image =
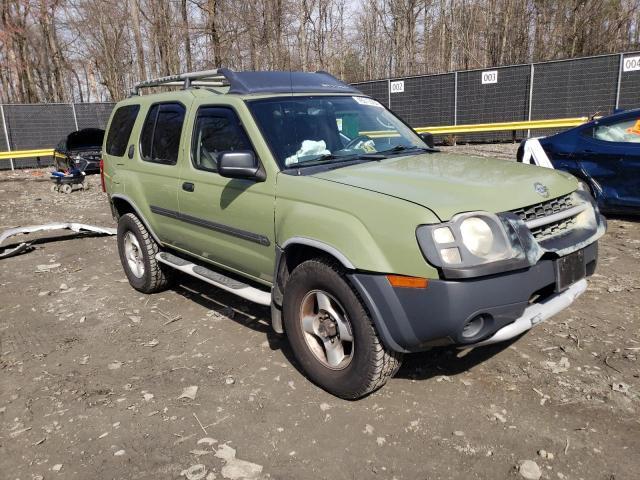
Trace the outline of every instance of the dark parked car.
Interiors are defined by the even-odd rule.
[[[99,164],[101,157],[101,150],[105,132],[101,129],[93,128],[87,128],[70,133],[66,138],[59,142],[55,149],[56,155],[56,167],[61,170],[68,170],[77,169],[87,174],[96,173],[100,172]]]
[[[594,120],[579,126],[551,136],[523,141],[518,151],[518,160],[566,171],[579,178],[591,191],[602,211],[610,213],[625,214],[640,214],[640,108],[621,112]]]

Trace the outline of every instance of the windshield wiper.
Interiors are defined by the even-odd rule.
[[[367,160],[383,160],[387,158],[386,156],[378,152],[374,153],[369,153],[345,155],[323,154],[311,161],[306,161],[293,164],[287,166],[286,169],[296,169],[304,167],[309,167],[323,165],[334,165],[350,161]]]
[[[377,153],[368,153],[362,154],[357,156],[357,159],[368,160],[382,160],[388,158],[383,154],[379,152],[375,152]]]
[[[288,165],[287,168],[294,169],[305,167],[316,166],[320,165],[334,163],[330,161],[336,160],[345,161],[354,159],[355,155],[349,155],[343,156],[331,154],[321,154],[313,160],[309,161],[305,161]]]
[[[376,153],[380,154],[384,155],[384,154],[400,152],[413,150],[430,151],[430,149],[422,148],[424,147],[413,146],[409,147],[402,145],[397,145],[392,148],[387,150],[383,150]]]

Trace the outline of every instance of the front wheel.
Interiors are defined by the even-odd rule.
[[[380,340],[373,324],[366,310],[345,276],[342,267],[334,262],[313,259],[306,261],[295,268],[288,280],[284,291],[283,311],[285,331],[296,358],[310,379],[325,390],[341,398],[350,399],[360,398],[382,387],[391,376],[396,373],[401,363],[401,354],[387,349]]]

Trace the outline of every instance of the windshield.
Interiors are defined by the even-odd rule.
[[[353,96],[312,96],[277,98],[250,101],[249,106],[258,124],[281,168],[293,168],[321,163],[332,163],[361,158],[382,159],[386,155],[413,150],[420,151],[428,148],[417,134],[375,100],[367,97]]]

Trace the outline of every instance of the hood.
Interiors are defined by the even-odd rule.
[[[418,155],[390,158],[385,160],[368,162],[315,174],[314,177],[388,195],[421,205],[431,210],[444,222],[458,213],[473,211],[503,212],[531,205],[572,192],[577,188],[577,181],[571,175],[550,169],[513,162],[474,156],[439,153],[427,153]],[[535,186],[538,182],[547,188],[548,196],[537,193]]]
[[[93,128],[87,128],[70,133],[66,138],[65,150],[68,151],[94,149],[101,150],[105,132],[105,131],[101,129]]]

